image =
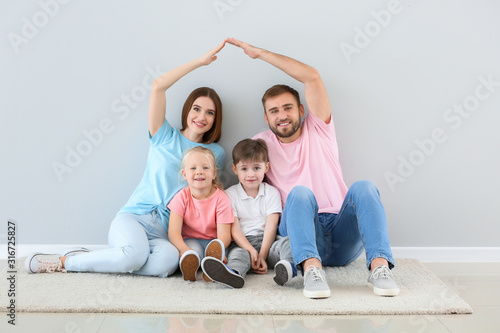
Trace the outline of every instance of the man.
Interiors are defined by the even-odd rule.
[[[301,121],[305,113],[297,91],[285,85],[276,85],[267,90],[262,99],[265,119],[270,129],[253,137],[265,140],[269,148],[269,157],[271,168],[267,175],[268,182],[279,189],[284,206],[279,228],[280,235],[289,236],[294,264],[304,272],[304,296],[311,298],[325,298],[331,295],[322,266],[341,266],[352,263],[365,248],[369,276],[368,281],[372,286],[375,294],[383,296],[396,296],[400,291],[389,270],[395,266],[389,242],[385,213],[376,187],[370,181],[358,181],[348,189],[343,180],[329,99],[318,70],[291,58],[262,49],[229,37],[226,42],[241,48],[251,58],[266,61],[304,84],[306,101],[309,109],[308,115]]]

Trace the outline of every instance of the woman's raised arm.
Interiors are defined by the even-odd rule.
[[[161,127],[165,121],[166,103],[165,91],[181,78],[192,71],[202,66],[205,66],[210,64],[217,59],[217,53],[225,46],[225,40],[215,48],[211,50],[202,56],[176,68],[164,74],[155,80],[152,86],[149,109],[149,129],[151,137],[154,136]]]

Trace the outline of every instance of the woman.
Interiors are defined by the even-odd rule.
[[[174,273],[178,268],[179,252],[169,241],[167,232],[170,213],[166,207],[170,200],[185,184],[178,175],[183,152],[195,146],[203,146],[212,150],[216,158],[218,168],[223,167],[225,154],[221,146],[216,143],[220,140],[222,119],[222,104],[218,95],[213,89],[204,87],[196,89],[188,96],[182,111],[182,129],[176,129],[170,126],[165,118],[166,97],[164,92],[182,77],[199,67],[208,65],[217,59],[216,55],[224,46],[226,42],[222,43],[201,57],[176,68],[156,79],[152,87],[149,109],[149,135],[151,143],[147,164],[143,178],[125,206],[119,212],[111,224],[108,237],[109,248],[90,252],[83,248],[69,250],[61,256],[35,253],[27,257],[25,267],[28,273],[40,273],[60,271],[115,273],[131,273],[143,275],[165,277]]]

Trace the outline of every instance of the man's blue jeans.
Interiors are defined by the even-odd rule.
[[[318,207],[317,202],[312,191],[305,186],[295,186],[289,194],[283,211],[279,228],[279,235],[290,237],[291,250],[295,265],[300,268],[299,264],[310,258],[318,258],[324,266],[344,266],[355,260],[365,248],[368,270],[372,260],[378,257],[386,259],[389,263],[390,268],[395,267],[389,240],[385,212],[380,199],[380,195],[374,184],[369,181],[357,181],[350,187],[338,214],[328,213],[318,213]]]

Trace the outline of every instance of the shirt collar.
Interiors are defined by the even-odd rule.
[[[237,192],[240,199],[245,200],[243,199],[253,198],[246,193],[241,183],[238,183],[237,189],[239,190]],[[259,191],[256,197],[256,198],[264,195],[264,184],[262,181],[261,184],[259,186]]]

